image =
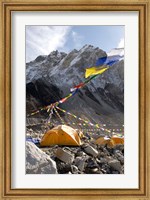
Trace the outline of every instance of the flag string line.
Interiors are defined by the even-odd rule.
[[[54,110],[56,114],[60,120],[62,124],[65,124],[64,120],[62,118],[56,109],[55,107]]]
[[[111,130],[108,129],[103,127],[101,124],[101,126],[98,124],[94,124],[90,122],[87,120],[82,119],[81,117],[77,117],[76,115],[69,112],[57,106],[56,105],[56,109],[57,109],[63,112],[64,113],[65,113],[85,123],[80,124],[82,123],[78,123],[79,126],[84,126],[88,125],[94,127],[95,126],[97,128],[102,130],[103,131],[107,131],[105,132],[111,133]],[[117,133],[113,132],[117,135],[119,134]],[[73,124],[75,124],[74,122]]]
[[[49,105],[41,108],[35,111],[28,115],[26,116],[29,117],[39,113],[40,111],[47,110],[51,108],[51,106],[58,106],[58,105],[63,103],[68,100],[68,99],[76,94],[79,90],[79,89],[83,87],[93,79],[98,76],[98,74],[93,76],[92,76],[87,80],[84,81],[84,82],[77,85],[70,89],[71,92],[65,97],[54,103],[52,103]]]
[[[100,124],[94,124],[88,121],[76,116],[76,115],[69,112],[57,106],[56,107],[56,108],[64,113],[65,113],[85,123],[81,125],[85,126],[87,123],[90,127],[91,126],[95,127],[94,126],[97,128],[101,129],[103,131],[107,131],[105,132],[111,133],[111,131],[107,129],[100,126],[98,125]]]
[[[92,127],[96,127],[97,129],[101,129],[102,131],[106,131],[107,133],[111,133],[111,130],[101,127],[102,125],[101,126],[98,124],[94,124],[88,121],[81,118],[82,117],[77,117],[76,115],[69,112],[61,108],[59,108],[58,105],[55,109],[54,107],[53,109],[55,112],[57,116],[60,120],[62,124],[65,124],[65,122],[60,115],[57,110],[59,110],[64,113],[68,114],[70,116],[75,117],[73,118],[80,120],[78,121],[82,121],[82,123],[78,123],[72,122],[73,123],[67,122],[67,124],[76,125],[82,126],[82,128],[87,125],[91,127],[92,125]],[[27,125],[28,126],[34,126],[43,124],[48,125],[52,124],[50,121],[48,122],[38,123]],[[116,134],[114,135],[119,135],[120,137],[120,134],[113,132]],[[54,113],[51,111],[51,112],[53,115]],[[52,110],[52,108],[50,109]]]

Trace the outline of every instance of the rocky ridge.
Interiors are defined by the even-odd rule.
[[[63,52],[53,51],[47,56],[38,56],[35,60],[31,62],[26,64],[26,80],[27,110],[27,114],[28,114],[42,106],[48,105],[59,100],[69,93],[72,86],[76,85],[85,80],[84,76],[86,67],[94,66],[98,58],[106,56],[108,54],[97,47],[97,48],[90,45],[86,45],[79,50],[74,50],[67,54]],[[99,123],[100,120],[102,123],[111,124],[117,123],[119,124],[123,124],[124,102],[124,60],[122,60],[112,66],[108,71],[92,80],[89,84],[83,88],[72,98],[62,105],[62,108],[69,111],[94,123]],[[123,55],[124,49],[113,49],[108,55],[113,55],[118,54]],[[35,117],[37,121],[47,117],[46,113],[40,113]],[[30,117],[28,120],[32,123],[33,119]],[[63,117],[66,118],[65,114]]]

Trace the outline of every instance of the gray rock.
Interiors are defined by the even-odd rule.
[[[81,172],[84,170],[85,166],[85,161],[88,159],[86,157],[82,158],[83,157],[76,157],[76,159],[74,161],[75,164]]]
[[[81,157],[86,155],[84,152],[79,149],[76,153],[76,157]]]
[[[56,157],[60,160],[66,163],[72,163],[74,159],[74,155],[64,149],[60,148],[58,148],[55,154]]]
[[[112,160],[108,162],[109,166],[110,166],[115,170],[120,171],[121,169],[121,165],[119,161],[117,160]]]
[[[105,171],[107,170],[102,169],[101,168],[101,172],[104,174],[108,173]]]
[[[113,154],[117,154],[121,152],[117,149],[114,149],[113,152]]]
[[[74,174],[78,174],[79,171],[77,166],[73,165],[71,165],[71,172]]]
[[[109,162],[113,160],[113,157],[109,156],[105,156],[107,157],[105,158],[107,162]]]
[[[99,152],[98,155],[99,160],[100,158],[105,156],[105,153],[103,152]]]
[[[98,165],[103,164],[103,160],[102,162],[101,160],[97,158],[96,160],[97,164],[100,164]]]
[[[58,173],[61,174],[65,174],[69,172],[70,170],[71,172],[71,164],[69,163],[65,163],[56,158],[55,161],[56,159]]]
[[[98,155],[98,151],[94,148],[91,146],[89,145],[85,147],[84,150],[87,154],[94,156],[92,157],[97,157]]]
[[[108,161],[106,158],[102,157],[100,159],[101,163],[107,163]]]
[[[94,168],[88,168],[86,169],[86,173],[91,174],[100,174],[100,172],[98,168],[96,167]]]
[[[120,164],[124,164],[124,156],[120,155],[118,158],[118,160],[122,163]]]
[[[26,173],[29,174],[57,174],[57,170],[55,161],[54,161],[45,153],[41,150],[34,144],[31,142],[26,142]]]
[[[98,167],[98,165],[95,159],[93,158],[89,158],[87,161],[87,168],[94,168]]]

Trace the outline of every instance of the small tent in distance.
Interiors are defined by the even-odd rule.
[[[102,145],[107,145],[108,147],[113,148],[114,146],[124,144],[124,138],[122,137],[114,136],[110,138],[106,137],[99,137],[95,142],[95,144]]]

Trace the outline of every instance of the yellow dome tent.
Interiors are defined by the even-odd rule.
[[[100,138],[96,139],[95,144],[102,145],[104,145],[108,143],[109,140],[110,142],[110,138],[104,137],[98,137]]]
[[[81,141],[79,136],[76,130],[66,125],[60,125],[46,132],[43,137],[41,141],[40,146],[45,146],[60,145],[75,146],[79,146],[81,145]]]
[[[99,137],[95,142],[95,144],[103,145],[107,145],[106,144],[110,147],[112,148],[113,147],[120,144],[124,144],[124,139],[125,138],[121,137],[114,136],[110,138],[104,137]]]
[[[113,147],[117,145],[124,144],[124,138],[122,137],[113,136],[108,143],[108,146],[112,148]]]

